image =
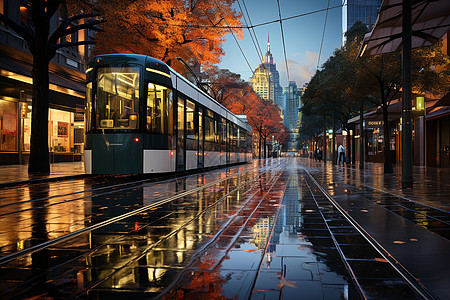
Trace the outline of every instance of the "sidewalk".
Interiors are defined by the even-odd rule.
[[[401,184],[401,165],[393,165],[394,172],[389,174],[384,174],[384,167],[382,163],[376,163],[366,162],[363,170],[360,170],[358,161],[355,165],[347,165],[345,167],[334,165],[329,161],[325,164],[322,162],[316,162],[312,159],[302,158],[301,162],[308,168],[319,170],[328,174],[327,179],[329,183],[341,181],[345,184],[357,184],[373,190],[383,191],[391,193],[398,196],[443,210],[450,211],[450,168],[442,168],[418,166],[413,166],[413,189],[402,189]]]
[[[448,256],[450,252],[450,170],[445,169],[418,167],[413,167],[414,185],[412,189],[401,189],[401,169],[394,167],[394,174],[383,174],[383,164],[366,163],[364,170],[360,170],[358,164],[356,168],[335,166],[330,163],[315,162],[311,159],[301,159],[301,162],[311,174],[335,201],[372,237],[385,249],[404,267],[427,288],[440,299],[449,299],[450,295],[448,288],[450,284],[450,260]]]
[[[59,163],[50,163],[50,175],[34,175],[32,176],[28,174],[28,165],[0,165],[0,187],[5,186],[11,185],[17,183],[27,181],[38,181],[43,180],[54,179],[62,177],[75,176],[80,176],[85,174],[84,166],[84,162],[63,162]]]

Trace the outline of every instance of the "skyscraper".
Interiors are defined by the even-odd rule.
[[[298,125],[297,126],[298,116],[298,110],[300,106],[300,99],[301,93],[298,89],[295,81],[289,81],[289,85],[283,88],[284,106],[284,125],[292,132],[297,131]]]
[[[261,64],[259,64],[251,78],[249,80],[251,84],[253,89],[262,99],[269,100],[275,103],[282,109],[283,106],[282,89],[279,83],[279,74],[276,69],[276,65],[273,61],[273,57],[270,51],[270,42],[268,38],[267,51],[265,55],[264,59]]]
[[[344,45],[345,39],[345,33],[349,28],[353,26],[355,22],[360,21],[364,24],[368,26],[369,30],[372,30],[374,26],[377,19],[378,13],[381,6],[382,0],[343,0],[342,13],[342,42]]]

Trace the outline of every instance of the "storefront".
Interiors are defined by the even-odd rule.
[[[31,72],[31,58],[29,54],[0,44],[0,165],[13,164],[28,164],[30,148],[32,101],[32,80],[30,76]],[[50,81],[49,104],[48,141],[50,156],[50,162],[77,161],[82,161],[84,137],[84,73],[51,62],[49,72]]]
[[[434,167],[439,167],[450,168],[450,93],[441,99],[431,108],[429,113],[425,116],[426,124],[426,158],[427,166]]]

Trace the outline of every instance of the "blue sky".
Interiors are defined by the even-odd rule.
[[[315,73],[319,54],[326,12],[322,12],[283,21],[283,28],[289,72],[289,80],[294,80],[299,87],[310,80],[311,76]],[[267,37],[270,36],[271,51],[280,74],[280,86],[287,86],[288,78],[284,56],[281,31],[279,22],[255,27],[256,35],[264,55],[267,47]],[[334,50],[341,46],[341,8],[335,8],[328,11],[328,15],[319,67],[332,55]],[[228,69],[235,73],[241,74],[242,79],[248,81],[252,73],[232,36],[228,33],[224,47],[225,54],[219,66],[223,69]],[[244,0],[248,10],[253,25],[279,19],[277,0]],[[327,8],[328,0],[279,0],[281,12],[283,18]],[[249,31],[244,29],[244,39],[238,41],[253,71],[261,61],[250,37]],[[342,0],[329,0],[329,7],[341,5]],[[243,10],[242,0],[238,0]],[[239,11],[237,4],[235,8]]]

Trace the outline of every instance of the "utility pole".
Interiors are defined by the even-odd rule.
[[[412,62],[411,55],[412,33],[412,27],[411,23],[412,17],[412,6],[411,1],[402,1],[402,6],[403,10],[402,17],[402,94],[402,171],[402,188],[413,188],[412,163],[412,137],[411,114],[412,107],[411,98],[412,87],[411,86],[411,66]]]

